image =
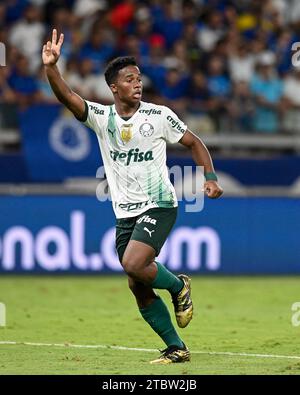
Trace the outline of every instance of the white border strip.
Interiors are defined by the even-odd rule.
[[[155,349],[133,348],[121,346],[99,345],[84,345],[65,343],[40,343],[26,342],[4,341],[0,341],[0,345],[15,345],[38,346],[58,347],[73,348],[102,349],[108,349],[129,351],[152,352],[158,352],[159,350]],[[220,355],[227,356],[242,356],[246,357],[267,358],[293,359],[300,360],[300,356],[275,355],[271,354],[255,354],[249,353],[227,352],[201,351],[191,351],[192,354]]]

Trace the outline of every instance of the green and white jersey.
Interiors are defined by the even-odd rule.
[[[114,105],[108,106],[86,101],[88,109],[85,124],[96,132],[101,152],[114,210],[117,219],[136,216],[151,208],[160,207],[174,207],[178,205],[174,188],[170,181],[166,164],[166,143],[176,143],[181,139],[187,128],[185,124],[178,118],[176,114],[167,107],[144,102],[140,102],[140,106],[131,118],[125,121],[118,115]]]

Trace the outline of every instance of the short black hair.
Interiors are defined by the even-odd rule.
[[[129,56],[125,56],[123,57],[118,57],[112,60],[107,66],[104,74],[106,82],[109,86],[113,83],[114,83],[118,74],[119,70],[131,65],[136,66],[137,66],[137,63],[134,57]]]

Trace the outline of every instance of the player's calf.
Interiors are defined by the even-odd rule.
[[[155,293],[151,287],[144,284],[140,282],[136,281],[132,278],[128,276],[128,284],[130,289],[134,296],[135,296],[138,307],[141,309],[146,307],[153,303],[157,297]]]

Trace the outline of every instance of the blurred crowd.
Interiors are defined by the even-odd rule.
[[[6,45],[6,67],[0,67],[0,100],[2,112],[14,106],[22,110],[35,103],[55,103],[56,101],[46,80],[41,62],[41,51],[43,44],[49,40],[54,27],[65,35],[59,67],[64,77],[75,91],[87,99],[107,104],[112,103],[112,95],[104,80],[103,71],[108,61],[117,56],[134,55],[144,76],[144,100],[167,105],[186,121],[190,129],[208,134],[221,132],[236,133],[294,133],[300,131],[300,68],[292,65],[292,44],[300,40],[300,0],[152,0],[145,1],[125,0],[6,0],[0,2],[0,41]]]

